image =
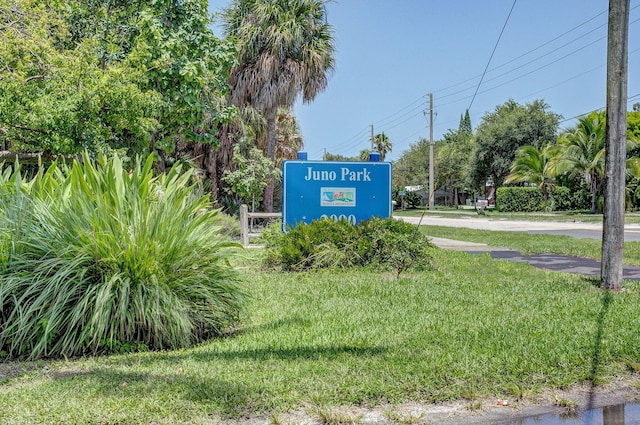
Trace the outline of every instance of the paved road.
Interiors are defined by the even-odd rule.
[[[580,238],[602,239],[602,223],[564,222],[526,221],[521,221],[501,219],[494,219],[482,217],[458,216],[437,216],[428,214],[423,217],[421,224],[426,225],[432,225],[452,227],[460,227],[485,230],[500,231],[518,231],[534,234],[538,233],[564,235]],[[640,241],[640,225],[635,224],[625,226],[625,241]],[[420,217],[398,217],[404,220],[416,224],[420,221]]]

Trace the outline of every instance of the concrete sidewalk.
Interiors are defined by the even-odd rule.
[[[443,238],[429,237],[430,241],[435,245],[441,248],[477,254],[480,253],[489,253],[493,259],[498,259],[517,262],[526,262],[537,268],[568,273],[580,274],[590,276],[600,276],[600,270],[601,264],[600,260],[556,254],[536,254],[526,255],[514,250],[497,247],[491,247],[486,244],[454,240]],[[623,268],[623,278],[626,280],[640,280],[640,267],[625,265]]]

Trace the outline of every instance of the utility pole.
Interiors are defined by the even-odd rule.
[[[626,140],[627,120],[628,42],[630,0],[609,0],[607,63],[606,124],[605,155],[605,196],[603,226],[601,274],[601,289],[617,290],[622,289],[624,236]]]
[[[434,210],[434,200],[435,196],[434,189],[434,152],[433,129],[433,94],[429,92],[429,159],[429,210]]]
[[[371,131],[371,139],[370,137],[371,143],[371,152],[375,151],[374,150],[374,124],[370,125]]]

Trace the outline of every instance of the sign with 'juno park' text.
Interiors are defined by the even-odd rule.
[[[391,164],[383,162],[347,162],[325,161],[303,161],[298,160],[283,162],[283,197],[282,201],[283,213],[283,229],[294,226],[299,222],[309,223],[314,220],[325,218],[336,220],[345,219],[355,224],[373,217],[389,218],[392,212],[391,193]]]

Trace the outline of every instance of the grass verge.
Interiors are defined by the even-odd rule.
[[[268,274],[254,268],[258,252],[247,253],[243,274],[253,298],[242,332],[189,349],[48,362],[0,364],[0,424],[57,424],[150,423],[192,424],[209,423],[216,418],[241,418],[260,414],[273,415],[299,408],[312,412],[332,412],[332,406],[394,404],[409,401],[435,403],[450,400],[473,400],[486,396],[516,400],[525,393],[534,395],[545,388],[562,388],[588,380],[597,384],[633,373],[627,365],[640,360],[640,318],[636,312],[640,301],[640,285],[631,282],[619,293],[601,292],[594,281],[578,276],[537,270],[526,264],[496,261],[489,267],[490,257],[433,249],[433,271],[404,273],[402,278],[361,270]]]
[[[592,214],[587,211],[560,211],[545,213],[539,212],[535,213],[515,212],[502,212],[492,208],[485,210],[484,218],[528,221],[577,222],[594,223],[602,223],[603,219],[603,214]],[[478,213],[475,209],[459,208],[459,209],[443,207],[438,207],[434,210],[429,210],[425,211],[424,208],[420,208],[404,210],[393,210],[393,216],[399,216],[420,217],[423,213],[426,215],[459,216],[478,217]],[[625,224],[640,224],[640,212],[627,212],[625,215]]]
[[[490,246],[507,248],[517,250],[525,254],[544,253],[562,254],[590,258],[601,259],[601,240],[574,238],[569,236],[557,235],[531,234],[524,232],[494,231],[429,225],[419,227],[429,237],[439,237],[472,242],[484,243]],[[626,242],[623,260],[625,264],[640,266],[640,242]]]

